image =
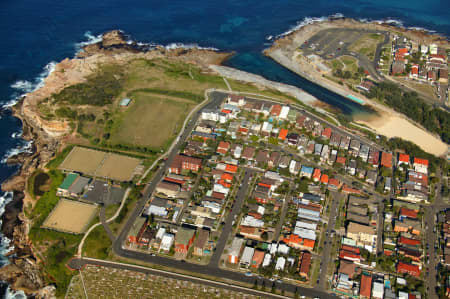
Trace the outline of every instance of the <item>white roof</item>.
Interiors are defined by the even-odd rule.
[[[172,234],[167,233],[165,234],[164,234],[162,239],[161,242],[160,248],[163,250],[167,251],[170,250],[171,247],[174,241],[174,235]]]
[[[240,251],[243,243],[244,243],[244,239],[236,237],[235,237],[232,242],[230,251],[229,255],[234,256],[239,256]]]
[[[286,119],[288,115],[290,108],[287,106],[283,106],[280,113],[279,118],[282,119]]]
[[[167,215],[168,213],[168,211],[163,207],[159,207],[151,204],[146,213],[149,215],[152,214],[157,216],[161,216],[162,217]]]
[[[241,259],[241,263],[246,264],[250,264],[251,262],[251,260],[254,254],[255,249],[251,247],[246,246],[244,249]]]
[[[277,260],[275,268],[275,270],[284,270],[285,265],[286,261],[287,260],[283,257],[279,257]]]
[[[299,236],[299,237],[308,239],[312,240],[316,240],[316,235],[314,230],[311,230],[299,227],[295,227],[293,234],[294,232],[294,234]]]
[[[270,247],[270,254],[274,254],[276,253],[278,248],[278,244],[274,243],[273,243],[269,245]]]
[[[246,215],[241,222],[241,225],[245,226],[258,227],[263,227],[264,225],[264,221],[257,219],[252,216]]]
[[[163,235],[166,233],[166,229],[162,227],[157,231],[156,238],[158,239],[162,239]]]
[[[317,223],[313,223],[301,221],[297,221],[296,223],[296,227],[308,229],[312,230],[316,230],[317,226]]]
[[[290,249],[290,247],[285,244],[281,244],[278,246],[278,250],[276,250],[280,253],[284,254],[288,254]]]
[[[398,299],[408,299],[409,295],[408,297],[408,293],[400,291],[399,290]]]
[[[262,215],[264,215],[265,209],[265,207],[260,205],[258,205],[257,212]]]
[[[378,282],[374,282],[373,284],[372,295],[375,297],[379,298],[383,298],[384,291],[384,287],[382,283]]]
[[[264,257],[263,264],[262,262],[262,267],[266,267],[266,266],[270,265],[271,259],[271,254],[267,253],[266,253]]]

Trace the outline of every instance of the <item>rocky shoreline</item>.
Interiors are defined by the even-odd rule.
[[[3,191],[13,192],[13,199],[5,206],[5,212],[2,217],[2,233],[9,239],[14,248],[8,255],[10,264],[0,268],[0,280],[8,282],[12,290],[22,290],[29,298],[54,298],[54,286],[45,286],[45,281],[40,268],[40,261],[33,252],[33,248],[28,236],[31,225],[24,212],[25,208],[33,207],[35,200],[27,192],[27,184],[28,180],[35,170],[44,168],[56,153],[64,144],[64,135],[70,132],[69,123],[57,121],[47,121],[41,118],[37,106],[39,102],[52,94],[56,93],[71,85],[84,82],[88,76],[94,73],[101,64],[110,63],[122,65],[133,59],[140,58],[148,59],[157,58],[171,58],[198,65],[207,70],[210,64],[220,64],[233,54],[207,49],[182,47],[170,49],[160,46],[143,45],[129,40],[121,31],[116,30],[104,33],[102,41],[84,46],[81,52],[73,59],[65,59],[56,65],[55,70],[44,80],[44,84],[41,88],[26,95],[12,108],[13,115],[22,121],[23,131],[22,139],[33,142],[33,147],[31,153],[22,153],[8,159],[7,164],[21,164],[20,170],[0,186]]]

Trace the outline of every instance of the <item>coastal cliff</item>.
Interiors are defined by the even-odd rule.
[[[54,286],[47,286],[40,265],[41,261],[33,252],[33,245],[28,237],[32,223],[26,218],[25,210],[33,207],[37,200],[29,194],[27,184],[30,177],[37,169],[45,169],[45,166],[64,145],[66,136],[71,133],[72,129],[67,121],[55,120],[47,120],[40,114],[39,107],[40,102],[70,86],[84,82],[104,64],[124,65],[135,59],[171,59],[197,65],[208,72],[208,66],[212,64],[219,64],[232,54],[208,49],[194,48],[168,48],[161,46],[142,45],[127,39],[123,32],[116,30],[103,34],[102,40],[94,44],[87,45],[72,59],[67,58],[55,65],[54,69],[44,80],[43,86],[39,89],[25,95],[12,109],[14,116],[22,120],[23,130],[23,139],[32,141],[32,153],[22,153],[8,159],[8,164],[20,164],[21,167],[17,174],[3,183],[0,189],[14,193],[12,201],[8,204],[2,217],[3,224],[2,229],[3,234],[12,241],[13,251],[8,254],[11,263],[0,269],[0,280],[7,281],[13,290],[23,290],[29,297],[42,298],[54,298]]]

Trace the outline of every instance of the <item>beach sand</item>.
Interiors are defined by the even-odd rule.
[[[389,138],[394,137],[398,137],[415,143],[425,151],[438,156],[446,155],[449,145],[441,141],[439,137],[427,131],[404,116],[390,108],[351,90],[347,87],[336,83],[323,77],[314,67],[298,54],[297,50],[300,45],[320,30],[335,27],[335,23],[326,22],[322,22],[303,27],[287,36],[276,41],[270,49],[266,49],[264,53],[283,66],[319,85],[345,97],[351,94],[361,99],[368,105],[377,112],[376,115],[356,117],[355,121],[366,126],[378,134],[383,135]],[[356,26],[352,20],[351,22],[342,22],[341,26],[345,27],[350,26]],[[356,25],[362,27],[377,26],[373,24]]]
[[[378,133],[387,137],[399,137],[405,140],[411,141],[427,152],[437,156],[441,156],[446,154],[449,146],[438,138],[425,130],[413,124],[403,117],[396,114],[392,114],[386,111],[367,120],[356,120],[357,123],[365,125],[372,129]]]

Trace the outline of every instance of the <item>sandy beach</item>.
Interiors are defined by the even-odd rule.
[[[329,22],[321,22],[308,25],[276,41],[272,47],[264,51],[265,54],[283,66],[305,78],[330,90],[345,97],[351,94],[361,99],[378,113],[371,118],[356,119],[357,123],[363,124],[379,134],[389,137],[398,137],[415,143],[425,151],[438,156],[446,155],[449,145],[445,143],[436,135],[432,134],[410,120],[405,116],[382,104],[368,98],[361,94],[356,93],[345,86],[340,85],[333,81],[324,78],[310,63],[298,56],[296,49],[308,39],[316,33],[321,30],[333,27],[336,25]],[[346,21],[339,25],[343,27],[356,25],[354,22]],[[366,28],[369,24],[358,25]]]

